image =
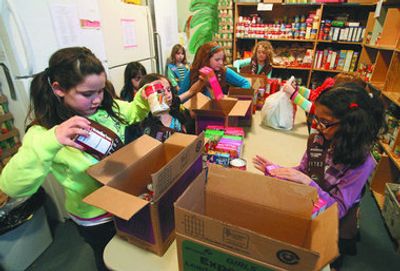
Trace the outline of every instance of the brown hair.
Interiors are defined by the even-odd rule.
[[[176,61],[175,55],[177,54],[179,50],[182,50],[184,55],[184,59],[182,61],[183,64],[187,64],[186,53],[186,51],[184,47],[180,44],[177,44],[173,46],[170,57],[172,63],[176,65],[177,64]]]
[[[199,76],[199,71],[202,67],[206,66],[210,66],[210,58],[215,54],[219,52],[224,51],[223,47],[219,46],[217,42],[213,41],[206,43],[199,47],[195,55],[190,71],[190,86],[191,86],[198,80]],[[225,69],[224,69],[220,71],[215,71],[216,75],[217,73],[222,89],[226,85],[225,78]]]
[[[341,72],[334,77],[335,81],[333,88],[344,83],[355,83],[359,85],[363,88],[365,89],[367,85],[366,83],[357,72]]]

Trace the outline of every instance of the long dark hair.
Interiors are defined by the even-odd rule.
[[[121,91],[120,96],[122,100],[128,101],[132,101],[135,93],[138,90],[135,90],[133,85],[132,83],[132,79],[136,78],[138,76],[145,76],[147,73],[145,68],[141,63],[137,62],[130,62],[126,67],[124,73],[124,85]]]
[[[334,117],[341,122],[333,138],[333,162],[336,164],[344,164],[354,168],[362,164],[365,160],[369,152],[372,145],[377,139],[384,126],[384,106],[381,98],[375,95],[371,96],[367,91],[358,84],[354,83],[344,83],[333,88],[328,91],[324,91],[316,100],[316,104],[323,105],[330,109]]]
[[[30,107],[26,122],[30,121],[28,128],[33,125],[37,124],[49,129],[65,121],[75,115],[80,115],[63,102],[63,99],[55,94],[51,86],[52,82],[58,82],[63,91],[68,92],[74,87],[83,82],[86,76],[93,74],[99,75],[105,71],[103,66],[99,59],[88,49],[84,47],[71,47],[58,50],[51,57],[49,61],[49,66],[43,72],[36,74],[31,83],[30,90]],[[111,117],[123,122],[125,121],[119,115],[119,107],[114,101],[110,92],[106,86],[104,92],[104,97],[100,108],[105,110]],[[113,112],[115,108],[117,112]]]

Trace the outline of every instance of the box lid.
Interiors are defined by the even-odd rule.
[[[175,133],[163,143],[145,135],[134,141],[91,167],[87,171],[88,174],[105,185],[98,189],[83,199],[84,202],[103,209],[115,215],[124,219],[128,219],[145,206],[150,203],[139,196],[147,191],[147,185],[152,182],[154,192],[153,201],[157,201],[173,184],[178,178],[192,163],[201,153],[204,140],[204,135],[203,133],[198,136]]]
[[[312,187],[273,178],[245,171],[228,169],[217,165],[211,164],[209,167],[209,172],[206,193],[211,193],[222,194],[226,197],[234,197],[244,201],[248,201],[257,204],[262,205],[288,213],[298,217],[310,219],[312,214],[313,202],[317,201],[318,195],[316,189]]]
[[[235,97],[249,96],[252,97],[254,96],[254,89],[250,88],[249,89],[245,88],[234,87],[230,87],[229,89],[228,96]]]
[[[245,116],[248,110],[251,105],[252,101],[248,100],[239,100],[241,101],[237,101],[236,103],[229,113],[229,116]]]
[[[103,186],[95,191],[85,198],[84,197],[84,202],[105,210],[123,219],[128,220],[136,213],[146,206],[149,202],[145,200],[114,188],[107,186]]]

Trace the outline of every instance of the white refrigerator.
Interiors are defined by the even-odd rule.
[[[73,46],[85,46],[91,49],[102,62],[106,68],[109,78],[113,83],[118,94],[123,86],[123,74],[126,64],[132,61],[139,61],[145,66],[148,72],[155,72],[157,68],[154,45],[153,26],[149,7],[127,4],[117,0],[0,0],[0,80],[3,94],[7,96],[10,110],[14,117],[14,123],[23,137],[26,117],[29,104],[29,86],[34,74],[42,71],[47,67],[50,56],[58,49]],[[61,221],[65,214],[63,207],[63,192],[54,181],[46,181],[44,187],[53,200],[56,207],[56,215]]]

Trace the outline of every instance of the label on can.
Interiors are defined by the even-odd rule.
[[[164,91],[164,87],[161,83],[157,83],[155,84],[151,84],[147,86],[146,85],[145,92],[152,114],[156,116],[160,114],[169,110],[169,107],[165,99]]]

